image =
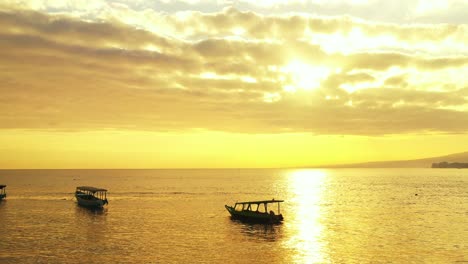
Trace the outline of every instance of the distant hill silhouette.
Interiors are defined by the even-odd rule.
[[[468,168],[468,163],[453,162],[451,163],[447,162],[443,161],[445,162],[433,163],[432,164],[432,168]]]
[[[450,155],[435,157],[419,159],[411,160],[383,161],[371,162],[359,163],[327,166],[326,167],[332,168],[431,168],[433,163],[439,163],[443,162],[454,163],[468,163],[468,152],[461,152],[463,153],[450,154]]]

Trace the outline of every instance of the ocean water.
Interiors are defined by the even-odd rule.
[[[7,184],[7,199],[0,203],[0,263],[464,263],[468,263],[468,170],[446,169],[337,169],[329,170],[307,169],[267,169],[243,170],[0,170],[0,184]],[[281,225],[253,225],[231,220],[223,205],[241,201],[273,198],[286,200],[280,209],[285,219]],[[73,196],[75,186],[89,185],[108,189],[109,206],[101,211],[90,210],[78,206]]]

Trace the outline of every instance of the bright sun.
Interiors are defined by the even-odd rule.
[[[331,74],[331,69],[325,66],[312,65],[296,60],[294,60],[282,68],[282,72],[290,75],[292,79],[292,83],[285,86],[285,90],[290,91],[294,91],[298,89],[302,89],[309,90],[319,88],[322,81]]]

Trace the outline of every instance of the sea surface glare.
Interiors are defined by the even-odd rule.
[[[0,203],[0,263],[315,263],[468,263],[468,170],[458,169],[290,169],[286,170],[266,169],[232,169],[228,170],[0,170],[0,184],[7,184],[7,199]],[[232,205],[237,201],[273,199],[285,199],[281,206],[284,222],[279,225],[251,225],[231,220],[223,205]],[[87,185],[108,189],[108,206],[103,211],[95,211],[77,206],[74,196],[75,187]]]

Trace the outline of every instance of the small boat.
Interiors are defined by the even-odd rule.
[[[107,190],[105,189],[88,186],[81,186],[76,188],[75,196],[79,205],[87,207],[97,208],[101,208],[106,204],[108,204],[107,195]]]
[[[283,220],[283,216],[280,212],[280,203],[285,202],[282,200],[277,200],[274,199],[270,200],[256,201],[240,202],[236,202],[234,206],[225,205],[225,207],[230,214],[233,219],[241,220],[246,222],[263,223],[279,223]],[[268,205],[277,203],[277,214],[272,210],[268,211]]]
[[[6,192],[6,185],[0,185],[0,200],[1,200],[7,197]]]

